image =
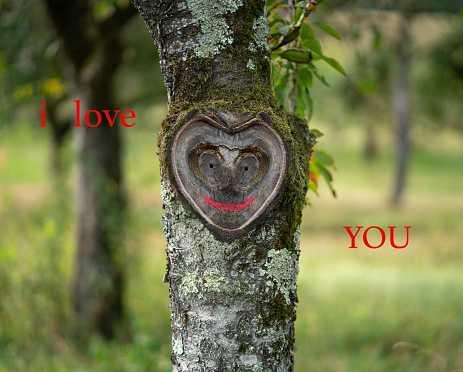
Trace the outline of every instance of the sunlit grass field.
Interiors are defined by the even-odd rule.
[[[414,143],[404,200],[399,208],[392,208],[389,203],[394,177],[394,147],[386,129],[379,139],[379,151],[376,160],[366,162],[362,155],[363,129],[348,122],[337,129],[315,119],[312,125],[326,133],[319,146],[336,158],[335,185],[338,195],[335,200],[324,185],[320,185],[320,196],[310,195],[311,207],[306,208],[302,226],[298,318],[296,322],[296,371],[335,372],[433,372],[463,370],[463,136],[446,131],[413,133]],[[132,337],[108,343],[96,338],[87,346],[77,342],[72,313],[70,289],[74,257],[73,224],[73,155],[70,145],[65,154],[69,167],[65,181],[52,182],[49,166],[49,132],[34,123],[21,123],[0,129],[0,371],[102,371],[170,371],[170,321],[168,287],[162,280],[165,268],[165,246],[160,220],[162,214],[156,148],[156,132],[164,114],[163,108],[155,107],[143,116],[136,128],[124,128],[126,137],[125,176],[130,205],[125,246],[128,278],[127,307]],[[377,225],[388,232],[388,226],[396,226],[396,243],[405,243],[405,226],[411,226],[409,246],[401,250],[392,248],[388,239],[382,248],[374,249],[365,248],[360,235],[357,239],[358,249],[349,249],[350,239],[343,226],[372,226]],[[380,236],[373,231],[368,236],[372,244],[378,244]]]

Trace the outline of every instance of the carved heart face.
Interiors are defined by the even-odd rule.
[[[263,215],[269,205],[275,198],[281,186],[286,167],[286,153],[280,137],[268,124],[255,119],[231,129],[207,117],[199,117],[192,120],[179,131],[172,146],[172,163],[177,183],[182,193],[194,209],[205,221],[208,228],[229,238],[235,237],[246,231],[256,219]]]

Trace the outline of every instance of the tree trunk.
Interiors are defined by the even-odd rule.
[[[396,149],[397,153],[396,174],[395,182],[392,199],[393,205],[399,205],[402,197],[406,181],[409,152],[410,110],[409,87],[410,43],[410,29],[411,17],[410,13],[405,10],[401,14],[400,23],[400,34],[396,45],[398,57],[398,64],[394,89],[393,106],[396,119]]]
[[[74,128],[74,135],[78,153],[76,203],[77,226],[76,233],[77,242],[76,263],[74,278],[74,304],[85,333],[96,332],[109,339],[113,337],[116,329],[120,327],[123,314],[123,304],[124,290],[122,232],[124,224],[123,217],[123,190],[121,166],[121,143],[119,126],[115,125],[111,128],[105,120],[98,127],[92,128],[85,125],[81,128]],[[93,91],[81,92],[81,115],[91,109],[100,110],[114,107],[107,91],[100,91],[103,100],[92,96]]]
[[[365,160],[370,161],[374,161],[377,156],[377,147],[378,149],[376,134],[375,123],[371,121],[367,121],[366,128],[366,133],[364,147],[364,156]]]
[[[52,132],[52,148],[51,163],[53,176],[56,182],[61,177],[63,164],[62,151],[65,140],[68,136],[68,134],[71,130],[71,121],[70,117],[61,117],[58,113],[59,106],[63,102],[64,98],[48,102],[47,109],[47,116],[49,120]]]
[[[264,0],[232,0],[225,2],[201,0],[174,0],[160,1],[136,0],[136,4],[156,42],[169,99],[169,113],[162,125],[159,141],[162,186],[165,214],[163,221],[167,244],[167,272],[165,278],[169,283],[171,302],[173,371],[293,371],[294,325],[297,301],[296,288],[299,254],[299,227],[307,190],[310,153],[313,142],[306,122],[278,106],[270,85],[270,56],[267,40],[268,32]]]
[[[114,76],[121,61],[122,46],[120,40],[121,27],[136,13],[134,7],[116,8],[112,15],[101,20],[95,19],[92,6],[85,0],[66,2],[59,0],[44,0],[54,29],[64,51],[64,73],[73,84],[74,100],[80,100],[80,123],[83,127],[74,127],[75,141],[77,145],[78,171],[76,207],[77,219],[76,239],[77,243],[77,263],[74,281],[74,305],[80,319],[84,334],[96,332],[107,338],[112,338],[122,319],[123,312],[124,279],[122,267],[122,241],[124,198],[122,186],[120,127],[115,123],[111,128],[104,114],[100,125],[92,127],[83,124],[85,114],[89,110],[116,110],[112,93]],[[96,125],[96,113],[88,118],[92,125]]]

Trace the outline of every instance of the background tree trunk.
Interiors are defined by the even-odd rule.
[[[393,108],[396,120],[396,149],[397,153],[396,158],[396,174],[392,200],[393,205],[399,205],[401,200],[406,181],[407,169],[409,153],[409,133],[411,124],[410,121],[409,72],[410,62],[410,25],[412,18],[410,11],[407,9],[402,8],[400,20],[400,32],[396,43],[398,62],[395,80],[393,98]]]
[[[369,161],[373,161],[377,157],[378,147],[376,133],[375,123],[370,121],[366,124],[366,131],[365,136],[364,149],[363,153],[365,160]]]
[[[135,2],[156,42],[169,99],[169,113],[162,125],[159,141],[161,163],[162,193],[165,211],[163,221],[167,244],[167,272],[165,279],[169,284],[171,301],[173,371],[293,371],[294,331],[297,299],[296,288],[299,254],[299,226],[308,186],[308,169],[312,142],[306,122],[278,107],[270,85],[270,58],[267,43],[268,32],[265,14],[265,0],[251,0],[220,2],[201,0],[172,0],[158,2],[139,0]],[[225,117],[243,121],[255,118],[266,122],[283,139],[288,164],[279,193],[266,212],[244,233],[236,237],[221,235],[206,225],[179,189],[172,158],[172,143],[182,128],[200,115],[214,117]]]
[[[78,167],[77,196],[76,200],[77,226],[76,232],[77,244],[77,263],[74,281],[74,303],[85,333],[96,332],[107,338],[112,338],[122,318],[123,312],[124,279],[121,261],[124,199],[122,184],[120,127],[117,122],[111,127],[104,116],[101,124],[96,127],[83,126],[74,128],[74,134],[77,145]],[[121,27],[135,14],[135,9],[130,6],[126,8],[116,8],[111,16],[98,20],[94,17],[93,6],[84,0],[65,2],[58,0],[44,0],[54,29],[64,51],[63,69],[68,79],[73,82],[72,91],[76,100],[80,99],[80,116],[82,125],[85,113],[89,110],[117,110],[112,93],[114,76],[121,61],[122,46],[120,40]]]
[[[52,146],[51,165],[54,179],[58,180],[62,173],[63,162],[62,155],[62,151],[64,143],[71,129],[71,116],[61,117],[58,112],[60,104],[63,102],[64,98],[56,100],[47,103],[47,114],[52,132]]]

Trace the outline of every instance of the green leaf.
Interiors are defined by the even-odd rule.
[[[336,199],[337,195],[336,190],[335,190],[331,181],[327,181],[326,178],[322,172],[322,176],[323,175],[328,186],[334,198],[335,197]]]
[[[336,169],[334,162],[334,160],[329,154],[322,150],[316,150],[314,154],[315,157],[327,166],[330,166]]]
[[[319,80],[325,85],[328,87],[330,87],[329,83],[328,83],[323,75],[319,74],[317,69],[316,68],[313,64],[309,64],[308,66],[312,71],[312,72],[317,78]]]
[[[341,40],[341,38],[339,34],[336,29],[335,29],[331,26],[318,22],[312,22],[313,24],[328,34],[335,38],[339,40]]]
[[[301,49],[289,49],[284,51],[279,55],[283,58],[296,63],[308,63],[312,60],[312,56],[310,51],[309,50]]]
[[[310,172],[318,179],[320,176],[320,172],[318,167],[316,163],[312,159],[312,161],[310,165]]]
[[[305,119],[310,120],[312,114],[313,108],[313,104],[308,87],[303,78],[301,78],[301,72],[304,71],[303,69],[298,69],[298,77],[297,81],[298,87],[298,95],[297,99],[296,106],[303,110],[301,114]],[[308,71],[311,77],[310,71],[305,69],[306,73]]]
[[[314,32],[311,27],[304,23],[301,28],[300,34],[301,38],[303,41],[313,39],[314,37]]]
[[[283,25],[285,24],[285,20],[277,16],[276,16],[268,21],[268,25],[270,29],[270,33],[272,36],[273,37],[280,34],[275,28],[276,28],[275,24],[282,23]]]
[[[326,80],[324,76],[316,72],[314,72],[314,74],[325,86],[330,87],[330,85]]]
[[[296,101],[296,107],[300,108],[302,110],[302,114],[304,114],[304,110],[306,109],[306,106],[302,96],[298,94],[298,97]]]
[[[325,134],[320,131],[316,129],[311,129],[310,132],[311,133],[316,137],[314,138],[319,138]]]
[[[317,196],[319,195],[318,191],[317,184],[311,180],[309,183],[309,189],[313,191]]]
[[[333,58],[331,58],[324,56],[321,55],[320,57],[331,66],[335,69],[342,74],[347,77],[347,75],[343,68],[338,61]]]
[[[294,68],[292,63],[290,62],[286,62],[286,63],[281,65],[281,67],[286,69],[289,70],[294,71]]]
[[[333,196],[336,197],[336,192],[332,184],[333,179],[331,174],[323,163],[315,157],[314,156],[313,163],[314,165],[315,163],[317,167],[321,175],[322,175],[326,182]]]
[[[275,95],[279,103],[279,104],[283,105],[285,101],[288,97],[290,93],[292,88],[292,84],[289,81],[289,74],[287,70],[285,70],[287,71],[282,73],[277,85],[274,87]]]
[[[303,81],[305,86],[309,88],[312,87],[312,81],[313,79],[311,71],[305,68],[302,68],[298,69],[298,72],[300,80]]]
[[[275,16],[276,12],[284,7],[285,7],[289,6],[285,4],[281,4],[277,6],[272,10],[272,11],[269,16],[268,19],[272,19]]]
[[[320,55],[322,55],[322,47],[320,41],[317,39],[308,39],[303,42],[303,46],[308,49]]]
[[[319,160],[315,155],[313,159],[313,165],[314,163],[322,176],[325,171],[325,175],[330,182],[332,181],[332,176],[331,174],[326,167],[324,163]]]
[[[289,76],[289,75],[288,71],[281,70],[280,74],[280,78],[277,82],[277,85],[280,86],[280,85],[284,86],[288,84]]]
[[[307,119],[309,122],[312,116],[313,110],[313,101],[311,97],[310,92],[308,89],[306,89],[307,93],[306,100],[307,98],[308,111],[306,119]]]
[[[280,34],[282,35],[286,35],[291,28],[293,26],[290,24],[286,25],[281,25],[277,27],[275,27],[275,31]]]
[[[282,41],[283,44],[287,44],[294,40],[298,37],[300,28],[298,27],[293,27],[293,28],[288,31],[288,32],[284,37]],[[293,26],[292,24],[291,26]]]
[[[271,10],[276,7],[276,6],[282,2],[282,0],[278,0],[271,2],[272,1],[267,1],[266,7],[268,15],[269,13],[270,15]]]

